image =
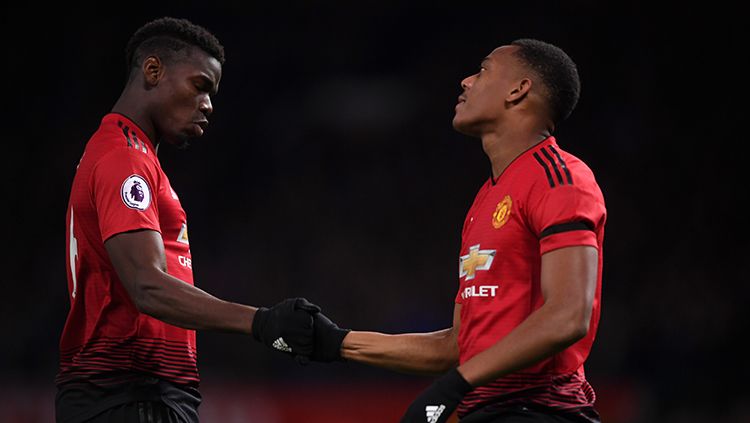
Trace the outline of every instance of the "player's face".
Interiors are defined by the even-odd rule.
[[[185,59],[166,65],[165,74],[158,86],[160,100],[157,108],[154,112],[156,116],[155,123],[158,132],[165,141],[181,146],[186,144],[189,139],[202,136],[208,124],[208,118],[213,111],[210,95],[216,95],[221,77],[221,65],[217,60],[200,49],[194,48],[191,54]]]
[[[453,125],[456,130],[469,136],[480,136],[486,132],[492,130],[502,119],[506,106],[505,99],[508,93],[512,91],[513,83],[518,79],[518,63],[512,54],[516,46],[503,46],[496,49],[481,62],[480,69],[477,73],[466,78],[461,83],[464,92],[459,96],[458,103],[455,107],[455,115],[453,121]]]

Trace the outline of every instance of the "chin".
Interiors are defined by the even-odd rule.
[[[175,142],[176,147],[180,150],[185,150],[189,148],[190,147],[190,143],[189,139],[185,138],[186,139],[180,139],[180,141],[176,143]]]
[[[190,144],[189,140],[193,137],[183,133],[175,134],[171,136],[165,136],[164,139],[167,143],[174,146],[179,149],[186,149]]]
[[[452,124],[453,128],[458,132],[468,136],[477,136],[476,130],[474,131],[470,122],[462,121],[457,116],[453,118]]]
[[[190,140],[195,137],[185,134],[179,134],[173,139],[175,140],[173,144],[178,148],[178,149],[183,150],[187,149],[190,145]]]

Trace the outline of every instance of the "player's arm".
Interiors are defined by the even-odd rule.
[[[117,234],[106,241],[105,246],[115,270],[138,310],[143,313],[173,325],[188,329],[225,331],[250,334],[253,319],[257,309],[250,306],[223,301],[201,290],[166,273],[166,261],[163,241],[160,233],[152,230],[141,230]]]
[[[474,388],[485,384],[507,374],[527,367],[564,349],[587,335],[595,294],[598,265],[598,250],[590,246],[573,246],[550,251],[542,255],[541,284],[544,304],[505,337],[490,347],[438,379],[412,403],[401,421],[405,423],[424,421],[425,407],[437,404],[444,405],[443,418],[436,422],[444,422],[466,394]]]
[[[444,373],[458,363],[458,352],[457,339],[460,322],[460,304],[456,304],[454,311],[453,326],[443,330],[427,333],[389,334],[374,332],[352,331],[344,338],[341,347],[342,357],[347,360],[406,373],[427,374],[435,375]]]
[[[313,349],[313,316],[321,309],[302,298],[289,298],[269,308],[260,308],[224,301],[170,275],[166,271],[166,262],[162,238],[158,232],[150,229],[117,234],[106,241],[105,245],[115,270],[138,310],[167,323],[187,329],[223,331],[250,334],[257,340],[272,348],[294,355],[310,355]],[[278,338],[284,338],[284,343],[277,343]]]

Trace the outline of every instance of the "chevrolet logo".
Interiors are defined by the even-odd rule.
[[[189,241],[186,223],[183,223],[179,234],[177,240],[179,242],[189,245]]]
[[[497,250],[479,250],[480,244],[469,247],[469,254],[460,257],[459,270],[459,278],[466,277],[466,280],[475,279],[476,271],[481,270],[488,270],[491,266]]]

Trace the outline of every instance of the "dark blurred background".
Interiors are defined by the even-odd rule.
[[[540,38],[562,47],[578,63],[583,92],[577,110],[556,132],[559,144],[588,163],[597,176],[608,206],[602,316],[597,340],[586,367],[605,422],[750,422],[750,395],[746,354],[748,277],[740,265],[748,253],[742,198],[747,196],[742,132],[729,129],[748,110],[739,92],[746,78],[738,12],[711,5],[668,9],[587,1],[394,6],[381,2],[316,2],[253,6],[240,1],[42,6],[35,2],[3,5],[3,155],[7,162],[5,226],[11,232],[5,243],[0,360],[0,422],[44,422],[52,419],[57,343],[69,306],[65,275],[64,217],[72,176],[86,142],[119,95],[125,79],[124,48],[131,34],[146,21],[166,15],[187,18],[212,30],[225,46],[227,59],[210,129],[185,152],[162,145],[159,158],[188,215],[196,284],[217,297],[253,305],[271,305],[288,296],[306,296],[343,327],[390,332],[439,330],[450,325],[457,283],[456,266],[463,217],[490,168],[479,142],[456,133],[450,125],[461,79],[475,72],[482,58],[496,47],[522,37]],[[198,339],[205,400],[202,411],[205,422],[376,421],[398,415],[430,378],[395,374],[355,364],[311,365],[304,368],[240,335],[200,333]]]

